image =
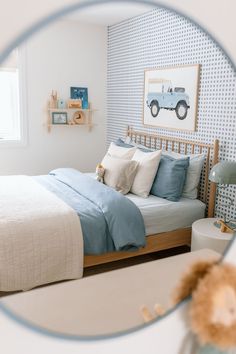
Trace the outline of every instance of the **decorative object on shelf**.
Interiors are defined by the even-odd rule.
[[[96,180],[99,182],[104,183],[104,177],[105,171],[104,167],[100,164],[98,164],[96,168]]]
[[[68,108],[70,108],[81,109],[82,107],[82,100],[80,99],[72,99],[68,100]]]
[[[76,111],[73,116],[72,121],[75,124],[84,124],[85,121],[85,117],[83,111]]]
[[[49,107],[53,109],[53,108],[57,108],[57,91],[53,90],[52,91],[50,99],[49,106]]]
[[[195,131],[196,129],[197,110],[199,79],[199,72],[200,64],[190,65],[151,69],[145,70],[144,104],[143,121],[143,125],[155,126],[170,129],[178,130]]]
[[[87,88],[77,87],[71,87],[70,90],[70,95],[71,99],[75,99],[76,100],[80,99],[82,102],[82,107],[83,109],[87,109],[89,108],[88,101],[88,90]]]
[[[68,124],[67,112],[52,112],[52,124],[64,124],[62,125]]]
[[[63,99],[58,99],[57,102],[57,108],[60,109],[65,109],[66,107],[66,101]]]
[[[229,203],[228,204],[224,204],[224,206],[230,208],[234,203],[233,199],[230,197],[222,194],[221,191],[226,190],[229,186],[230,185],[236,185],[236,162],[230,161],[222,161],[215,165],[212,169],[209,176],[209,180],[214,183],[218,184],[218,194],[222,199],[226,199]],[[231,220],[227,220],[226,213],[223,216],[223,220],[216,221],[214,224],[216,227],[221,228],[222,233],[223,232],[232,232],[236,230],[236,223],[232,222]]]

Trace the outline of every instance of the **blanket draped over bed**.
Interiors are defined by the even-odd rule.
[[[126,197],[107,186],[98,182],[94,179],[76,170],[75,169],[59,169],[52,171],[49,175],[36,177],[36,180],[63,200],[75,210],[79,216],[83,233],[84,241],[84,250],[85,254],[100,254],[111,251],[132,250],[145,246],[145,230],[143,218],[137,206]]]
[[[27,290],[39,285],[66,279],[82,278],[83,270],[83,239],[80,221],[75,211],[69,206],[52,193],[51,193],[30,177],[24,176],[7,176],[5,177],[0,177],[0,291],[4,291]]]
[[[83,271],[83,258],[84,252],[88,254],[98,254],[110,251],[134,250],[145,245],[145,230],[144,223],[141,213],[134,203],[116,191],[98,182],[94,179],[74,169],[60,169],[52,171],[48,176],[29,177],[25,176],[14,176],[0,177],[0,291],[26,290],[44,284],[67,279],[73,279],[82,277]]]

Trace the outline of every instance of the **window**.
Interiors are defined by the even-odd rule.
[[[20,144],[25,143],[25,120],[23,98],[24,94],[23,90],[24,86],[23,63],[23,51],[15,49],[5,62],[0,67],[0,137],[0,146]]]

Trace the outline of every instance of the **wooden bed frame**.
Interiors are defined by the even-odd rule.
[[[195,141],[189,141],[178,139],[171,137],[161,136],[133,130],[131,127],[128,127],[127,134],[132,140],[145,146],[151,148],[174,151],[180,153],[186,154],[193,153],[206,153],[206,158],[202,174],[199,192],[199,199],[203,201],[207,206],[207,217],[214,217],[214,212],[216,186],[214,183],[210,183],[208,178],[211,167],[215,165],[218,161],[219,149],[219,141],[215,140],[213,144],[207,144]],[[185,245],[190,245],[191,241],[191,228],[185,228],[169,232],[166,232],[147,236],[147,242],[145,247],[133,252],[111,252],[100,255],[88,255],[84,257],[84,267],[88,267],[120,260],[138,256],[163,250]]]

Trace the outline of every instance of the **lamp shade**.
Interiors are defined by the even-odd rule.
[[[217,163],[212,169],[209,176],[209,180],[212,182],[222,184],[228,185],[232,184],[236,184],[236,162],[228,161],[224,161]]]

